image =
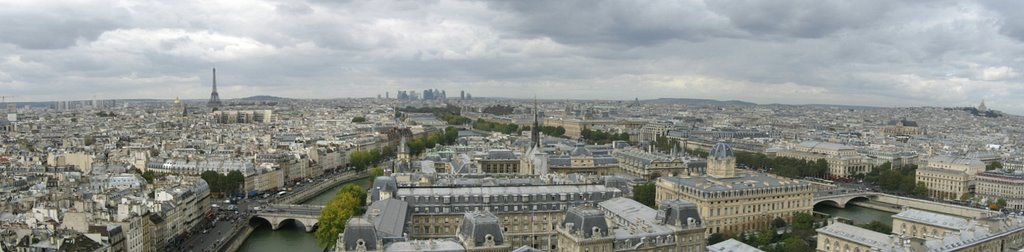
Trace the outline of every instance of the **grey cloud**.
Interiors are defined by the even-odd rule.
[[[894,4],[890,1],[871,0],[856,1],[810,0],[776,1],[725,0],[727,1],[708,1],[710,10],[728,17],[730,23],[740,29],[756,36],[761,35],[776,35],[785,37],[808,38],[819,38],[842,30],[872,25],[878,18],[883,16]]]
[[[95,39],[106,30],[112,29],[117,26],[113,21],[99,18],[53,16],[40,18],[27,15],[0,15],[0,35],[0,42],[13,44],[26,49],[60,49],[72,46],[79,40],[91,41]]]
[[[1020,10],[1024,9],[1024,2],[1009,0],[993,0],[991,1],[982,1],[981,4],[999,15],[998,24],[1000,27],[1001,34],[1015,39],[1024,42],[1024,16],[1020,15]]]
[[[892,105],[911,104],[940,105],[973,103],[985,96],[994,103],[1024,109],[1021,81],[1024,77],[1024,21],[1014,12],[1024,6],[1014,1],[962,2],[784,0],[776,1],[471,1],[265,1],[262,9],[184,1],[177,4],[143,3],[133,6],[129,16],[107,11],[103,5],[33,12],[20,9],[0,10],[0,32],[20,35],[0,37],[0,76],[26,89],[23,96],[111,94],[116,95],[162,95],[201,98],[209,93],[209,68],[217,66],[224,98],[269,91],[296,97],[372,96],[390,89],[458,88],[473,92],[475,96],[526,96],[621,99],[698,95],[722,99],[750,99],[763,102]],[[786,95],[787,90],[808,90],[820,93],[802,96]],[[163,41],[146,40],[149,34],[169,34]],[[4,60],[16,56],[20,61]]]
[[[521,36],[544,36],[553,38],[559,42],[571,44],[588,44],[603,43],[637,45],[652,45],[675,39],[695,41],[703,40],[711,37],[736,35],[724,18],[706,9],[700,1],[581,1],[501,1],[488,3],[493,9],[514,11],[514,15],[498,19],[498,25],[516,32]]]
[[[276,5],[277,12],[282,14],[299,15],[311,14],[314,10],[308,5],[301,3],[284,3]]]

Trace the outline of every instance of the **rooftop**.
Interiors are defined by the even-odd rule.
[[[928,163],[937,162],[935,163],[955,164],[959,165],[978,166],[984,166],[984,163],[977,159],[967,158],[963,157],[943,156],[935,156],[927,159]]]
[[[665,225],[659,225],[656,221],[658,211],[631,199],[620,197],[598,203],[598,207],[604,210],[606,216],[612,217],[611,219],[620,226],[614,233],[616,239],[623,239],[650,234],[669,234],[673,232],[673,229]]]
[[[799,144],[799,146],[812,149],[818,149],[831,151],[848,150],[853,150],[852,147],[846,145],[833,143],[816,141],[804,141]]]
[[[383,251],[421,251],[444,252],[461,252],[466,250],[461,244],[454,240],[448,239],[433,239],[431,240],[416,240],[400,242],[396,242],[386,245]]]
[[[684,177],[661,177],[660,180],[664,180],[682,186],[697,189],[706,192],[735,191],[740,190],[773,188],[791,186],[811,186],[808,182],[777,177],[762,173],[740,173],[736,177],[722,178],[716,178],[708,176]]]
[[[764,251],[757,248],[738,241],[734,239],[730,239],[711,245],[707,246],[707,250],[711,252],[762,252]]]
[[[585,193],[620,192],[618,189],[605,187],[604,185],[538,185],[536,186],[502,186],[488,187],[484,186],[480,187],[407,187],[399,188],[397,195],[401,197],[430,196],[443,196],[476,195],[484,196],[489,195],[523,195],[546,194]]]
[[[891,217],[895,219],[899,219],[936,226],[952,230],[959,230],[968,226],[969,221],[965,219],[948,215],[941,214],[914,209],[907,209]]]
[[[897,249],[897,247],[891,238],[887,235],[846,224],[838,222],[836,222],[816,230],[820,234],[824,234],[843,239],[856,243],[875,248],[879,251],[893,251]]]

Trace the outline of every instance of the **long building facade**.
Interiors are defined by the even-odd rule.
[[[915,178],[917,182],[923,182],[928,189],[929,196],[936,198],[947,199],[958,199],[975,191],[975,177],[979,172],[984,170],[985,166],[980,160],[959,157],[939,156],[928,158],[926,166],[916,170]]]
[[[791,222],[794,213],[812,213],[814,189],[810,183],[784,178],[762,173],[747,173],[737,172],[731,147],[725,144],[719,143],[710,152],[708,163],[708,175],[680,177],[660,177],[656,183],[656,202],[674,199],[680,199],[696,204],[707,228],[708,233],[728,233],[733,234],[748,230],[767,228],[771,221],[778,217]]]
[[[557,246],[556,231],[566,210],[579,205],[593,205],[606,200],[622,196],[622,192],[618,189],[595,184],[523,185],[519,186],[474,186],[468,187],[454,186],[432,187],[398,187],[391,177],[379,177],[374,183],[368,196],[370,202],[391,198],[397,199],[408,203],[412,213],[409,237],[416,239],[429,239],[454,238],[464,213],[475,211],[487,211],[495,214],[505,229],[506,241],[514,247],[527,246],[542,249],[552,249]]]

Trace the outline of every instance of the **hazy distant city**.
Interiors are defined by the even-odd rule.
[[[1024,2],[800,1],[290,1],[247,0],[215,2],[14,1],[0,4],[0,250],[0,252],[318,251],[621,252],[631,251],[792,252],[1024,251],[1024,87],[1021,82],[1024,23],[1015,10],[1024,9]]]

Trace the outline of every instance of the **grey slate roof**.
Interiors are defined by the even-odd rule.
[[[593,207],[587,206],[580,206],[569,209],[566,213],[566,216],[561,226],[565,228],[571,233],[580,232],[577,234],[585,238],[590,238],[594,236],[595,231],[599,232],[599,236],[608,236],[608,225],[603,213],[599,210]]]
[[[753,189],[775,188],[784,187],[799,187],[810,190],[810,184],[807,182],[776,177],[762,173],[743,174],[739,174],[735,177],[725,178],[716,178],[707,176],[691,177],[660,177],[659,180],[664,180],[680,186],[696,189],[703,192],[714,192],[739,191]]]
[[[488,160],[516,160],[518,159],[515,155],[511,150],[503,149],[495,149],[488,151],[488,154],[486,158]]]
[[[543,250],[540,250],[527,245],[523,245],[523,246],[517,248],[511,251],[514,252],[543,252]]]
[[[378,239],[376,231],[373,224],[363,217],[353,217],[347,221],[343,235],[343,246],[345,246],[345,250],[351,251],[355,251],[361,239],[367,251],[376,250],[377,248],[377,241]]]
[[[411,214],[408,203],[400,200],[392,199],[388,199],[374,202],[369,207],[365,216],[372,221],[379,236],[383,238],[402,238],[406,232],[406,224]]]
[[[936,226],[952,230],[959,230],[968,226],[968,220],[954,216],[913,209],[912,208],[903,211],[895,215],[891,215],[893,219],[899,219]]]
[[[663,224],[677,226],[686,226],[691,220],[698,224],[702,223],[702,219],[699,214],[699,210],[696,204],[687,201],[676,199],[668,200],[661,202],[659,209],[660,211],[664,211],[664,216],[659,216],[656,220]]]
[[[581,144],[576,144],[574,148],[570,151],[570,156],[589,156],[593,155],[590,150],[587,149],[586,146],[580,143]]]
[[[398,251],[404,252],[409,251],[436,252],[463,252],[467,250],[464,247],[456,241],[451,239],[433,239],[429,240],[417,240],[400,242],[396,242],[386,245],[383,251],[387,252]]]
[[[493,240],[495,246],[504,244],[504,235],[500,224],[497,218],[493,213],[487,212],[476,211],[465,213],[462,223],[458,230],[458,237],[465,243],[472,243],[475,247],[483,246],[488,239]]]
[[[373,185],[372,184],[368,194],[372,202],[380,201],[380,192],[392,192],[393,195],[398,189],[397,182],[395,178],[390,176],[379,176],[374,179]]]

